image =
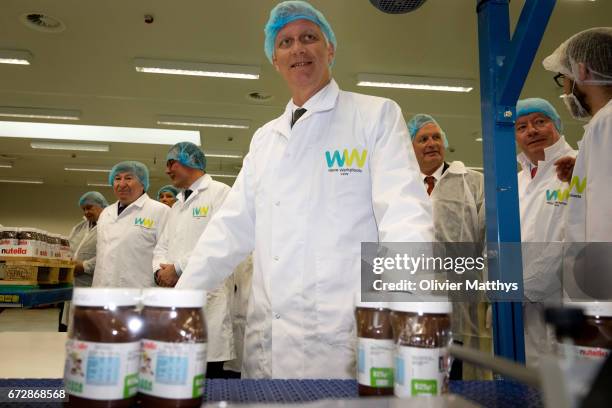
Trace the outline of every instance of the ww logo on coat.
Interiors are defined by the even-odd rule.
[[[359,150],[354,148],[349,153],[349,149],[330,151],[325,151],[325,157],[327,166],[329,172],[338,172],[344,175],[354,172],[361,172],[366,162],[368,150],[367,149]]]
[[[141,226],[145,228],[153,228],[154,224],[154,222],[152,219],[146,218],[137,217],[136,216],[134,225],[139,226]]]
[[[200,207],[196,207],[192,209],[192,213],[193,217],[207,217],[209,210],[209,206],[204,206]]]
[[[583,193],[586,188],[587,182],[586,178],[581,179],[577,176],[574,176],[571,180],[569,187],[565,189],[547,190],[546,193],[546,202],[549,204],[559,206],[557,205],[561,204],[565,205],[570,197],[581,198]]]

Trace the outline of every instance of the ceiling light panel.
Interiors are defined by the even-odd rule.
[[[45,119],[68,120],[79,120],[81,116],[81,112],[78,110],[63,110],[39,108],[13,107],[0,107],[0,117],[24,118],[35,119]]]
[[[30,144],[32,149],[49,150],[58,150],[79,151],[102,152],[108,152],[110,149],[109,145],[93,144],[66,143],[43,142],[31,142]]]
[[[7,183],[28,184],[42,184],[45,182],[41,179],[16,179],[0,178],[0,183]]]
[[[471,92],[474,88],[475,81],[470,79],[461,79],[429,77],[408,76],[394,75],[370,74],[358,74],[358,80],[357,85],[367,87],[393,88],[436,91],[457,92]]]
[[[199,131],[191,130],[181,130],[150,128],[138,128],[82,125],[32,122],[20,122],[0,121],[0,137],[29,138],[34,139],[57,140],[116,143],[154,144],[165,145],[173,145],[179,142],[188,141],[200,146],[200,136]]]
[[[26,65],[30,65],[32,60],[32,55],[29,51],[17,50],[0,50],[0,63],[7,64]]]
[[[134,61],[136,71],[146,73],[198,76],[243,79],[259,79],[261,68],[257,66],[234,65],[179,61],[163,60],[136,58]]]
[[[219,128],[242,129],[248,129],[250,126],[250,121],[242,119],[209,118],[203,117],[180,116],[170,115],[158,115],[157,124],[162,125],[182,126],[191,127],[208,127]]]
[[[109,173],[111,169],[112,168],[104,167],[86,166],[82,165],[66,165],[64,168],[65,171],[87,172],[96,172]]]

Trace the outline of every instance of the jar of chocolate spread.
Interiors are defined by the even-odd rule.
[[[361,302],[359,293],[357,294],[355,315],[357,328],[357,346],[358,354],[357,375],[359,396],[378,396],[393,395],[394,383],[393,379],[394,367],[393,363],[394,353],[394,343],[390,317],[390,311],[387,303],[379,302]]]
[[[206,368],[207,332],[204,311],[206,300],[206,292],[201,290],[187,290],[156,288],[144,290],[142,311],[143,325],[142,352],[139,387],[140,400],[144,406],[167,407],[200,407],[203,397]]]
[[[394,340],[396,344],[395,362],[394,391],[395,395],[401,398],[420,396],[436,396],[447,392],[450,366],[450,357],[447,349],[452,340],[451,329],[451,317],[452,307],[451,303],[444,301],[429,301],[425,302],[395,302],[391,304],[391,318]]]
[[[582,309],[585,316],[585,320],[582,325],[579,336],[573,340],[575,344],[571,345],[560,343],[559,347],[562,354],[576,356],[574,357],[603,361],[609,356],[612,349],[612,302],[565,302],[563,305]]]
[[[64,381],[69,398],[68,406],[94,408],[104,407],[111,408],[127,408],[136,402],[140,353],[140,344],[142,323],[137,308],[140,293],[139,289],[102,288],[75,288],[72,301],[73,311],[73,320],[68,336]]]

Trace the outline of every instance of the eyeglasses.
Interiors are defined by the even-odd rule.
[[[558,87],[563,88],[564,85],[563,84],[565,76],[564,74],[560,73],[556,74],[553,79]]]

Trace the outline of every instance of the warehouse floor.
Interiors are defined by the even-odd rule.
[[[32,332],[57,332],[58,328],[59,308],[30,309],[6,308],[0,314],[0,332],[14,331],[23,332],[27,331]]]

